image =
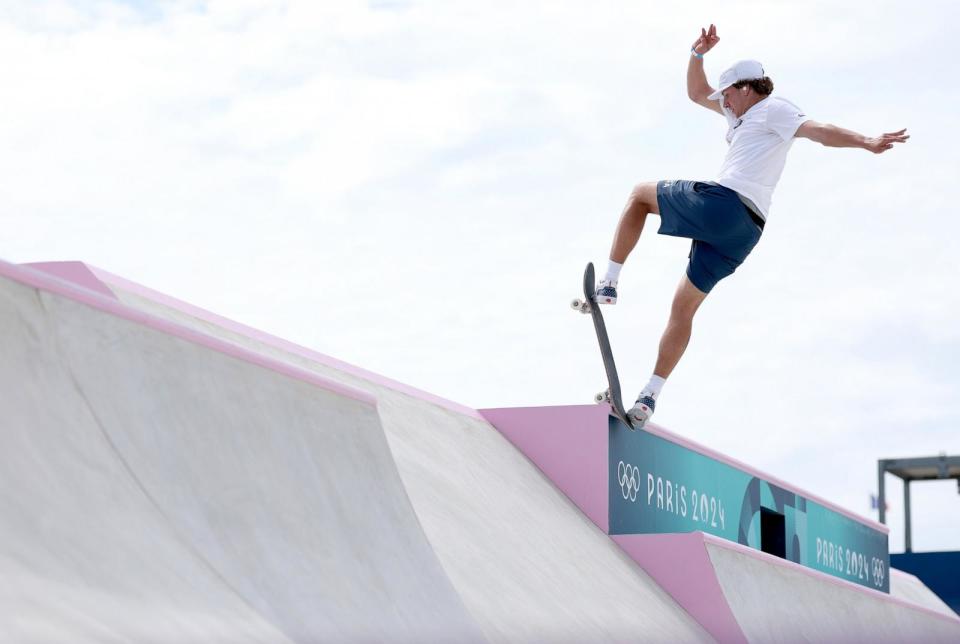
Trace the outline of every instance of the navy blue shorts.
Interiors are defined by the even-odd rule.
[[[735,191],[717,184],[684,180],[669,180],[657,182],[657,197],[661,220],[659,234],[693,239],[686,274],[695,287],[707,294],[720,280],[732,274],[746,258],[760,239],[762,230],[752,219],[748,210]]]

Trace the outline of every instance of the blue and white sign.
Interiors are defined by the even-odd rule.
[[[758,550],[763,549],[764,539],[777,542],[778,553],[791,561],[873,589],[889,592],[889,556],[887,535],[851,518],[736,468],[645,431],[630,431],[611,416],[609,439],[609,484],[610,534],[676,533],[702,531]]]

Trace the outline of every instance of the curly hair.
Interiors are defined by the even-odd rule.
[[[768,77],[764,76],[762,79],[744,80],[733,84],[733,87],[739,89],[745,86],[749,86],[758,94],[764,96],[771,94],[774,88],[774,82]]]

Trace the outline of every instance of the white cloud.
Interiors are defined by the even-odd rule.
[[[954,116],[958,90],[933,64],[953,57],[948,29],[958,11],[950,3],[632,3],[332,3],[225,1],[149,3],[9,2],[0,13],[0,79],[6,91],[0,114],[0,222],[9,232],[0,255],[14,261],[82,259],[224,314],[466,404],[486,406],[587,402],[604,381],[588,322],[568,310],[586,260],[602,263],[627,192],[636,180],[711,177],[724,153],[722,120],[685,99],[686,52],[703,22],[717,22],[722,42],[706,59],[712,80],[735,57],[759,57],[784,93],[815,118],[872,134],[908,125],[915,138],[882,157],[797,141],[777,192],[770,225],[755,253],[703,306],[689,351],[665,390],[658,421],[830,498],[866,502],[877,458],[942,450],[960,452],[952,401],[960,383],[955,241],[960,230],[948,190],[959,173]],[[685,263],[686,242],[657,236],[652,219],[624,273],[622,300],[608,320],[629,395],[648,377],[669,302]],[[937,523],[929,542],[955,548],[949,529]]]

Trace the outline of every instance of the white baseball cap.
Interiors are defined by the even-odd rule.
[[[762,64],[754,60],[742,60],[735,63],[721,74],[719,81],[719,88],[714,92],[708,96],[708,100],[717,100],[721,98],[724,90],[736,83],[741,81],[759,79],[765,76]]]

